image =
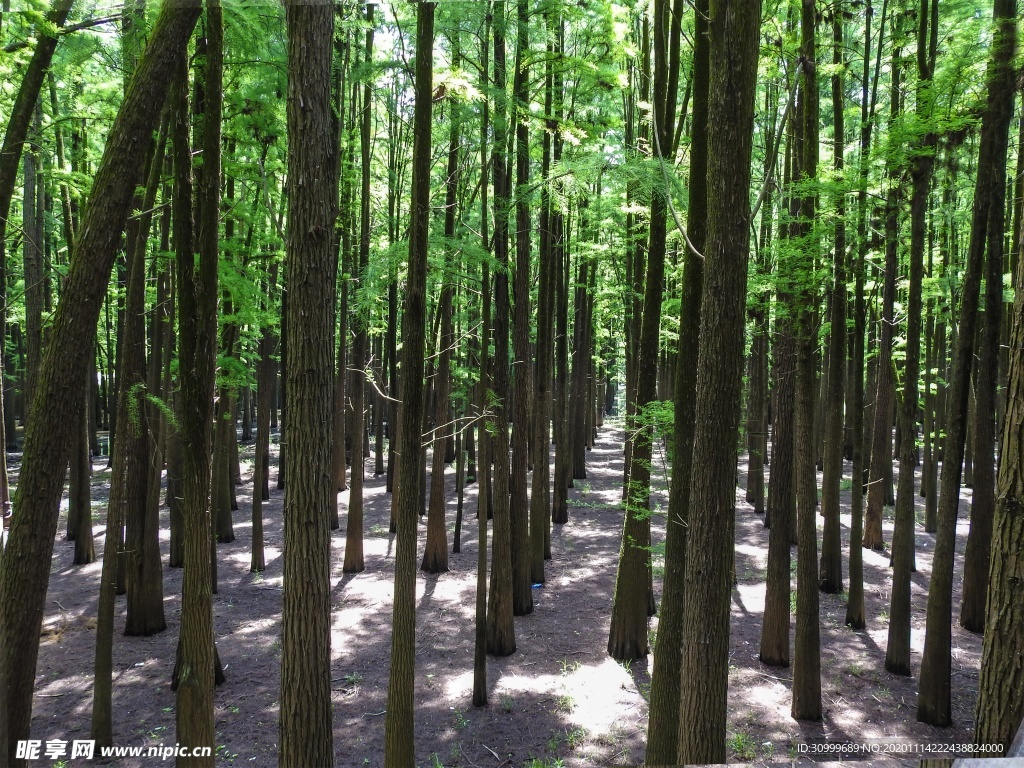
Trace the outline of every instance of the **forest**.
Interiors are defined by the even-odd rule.
[[[897,759],[893,764],[951,766],[954,758],[1024,757],[1024,66],[1017,0],[384,0],[0,0],[0,452],[0,765],[250,765],[290,768],[534,768]]]

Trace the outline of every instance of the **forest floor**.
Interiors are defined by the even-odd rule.
[[[605,653],[621,528],[622,429],[614,420],[607,422],[588,458],[588,477],[570,491],[570,523],[553,529],[546,585],[534,589],[535,612],[516,620],[517,653],[504,659],[488,658],[489,707],[471,707],[477,543],[475,483],[467,487],[461,554],[450,555],[448,574],[417,576],[416,757],[421,768],[523,766],[536,756],[538,768],[642,764],[652,659],[624,667]],[[799,746],[816,742],[860,742],[870,738],[922,743],[970,741],[982,638],[953,625],[953,727],[939,730],[916,722],[917,679],[891,675],[883,667],[889,600],[888,554],[864,551],[867,630],[855,632],[844,626],[845,595],[820,595],[823,722],[801,724],[790,717],[791,670],[767,668],[757,660],[764,598],[768,532],[737,489],[736,587],[733,591],[728,733],[730,761],[768,763],[810,759]],[[228,682],[215,692],[217,763],[268,767],[277,765],[282,559],[282,491],[273,490],[265,510],[267,571],[250,574],[250,482],[239,487],[234,543],[219,545],[219,592],[214,597],[215,631]],[[389,662],[394,536],[388,534],[390,499],[368,460],[366,485],[365,572],[355,575],[341,574],[345,521],[332,538],[332,675],[335,763],[339,768],[381,765]],[[33,739],[88,739],[100,561],[85,567],[72,566],[73,544],[64,541],[66,500],[53,558],[37,672],[32,727]],[[167,569],[167,507],[162,508],[166,631],[148,638],[123,637],[123,598],[118,598],[114,658],[114,735],[119,747],[174,744],[174,696],[169,686],[180,622],[181,569]],[[917,532],[917,572],[913,576],[913,670],[919,673],[933,536]],[[94,535],[101,555],[109,474],[104,460],[94,463]],[[958,613],[969,494],[965,488],[958,527],[954,610]],[[849,491],[844,491],[843,543],[845,564],[849,532]],[[663,461],[653,507],[662,513],[665,505]],[[454,520],[454,472],[449,470],[449,544]],[[664,516],[654,515],[654,542],[664,541]],[[150,765],[154,759],[118,760],[120,766]],[[886,509],[886,541],[891,540],[892,516]],[[243,455],[243,479],[251,477]],[[420,526],[421,553],[426,526]]]

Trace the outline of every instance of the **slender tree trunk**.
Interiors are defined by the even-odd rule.
[[[665,165],[672,146],[676,96],[679,73],[679,9],[673,11],[668,0],[657,0],[654,6],[654,33],[653,116],[654,156],[662,176],[661,182],[652,190],[647,275],[636,364],[638,369],[637,408],[639,413],[657,398],[657,369],[665,263],[668,208],[670,204]],[[618,661],[640,659],[648,653],[647,617],[650,600],[650,465],[652,456],[653,426],[642,421],[634,433],[618,566],[607,652]]]
[[[404,311],[402,374],[402,431],[397,452],[399,459],[396,475],[398,490],[392,502],[398,526],[390,670],[385,728],[385,768],[404,768],[414,764],[415,568],[418,510],[422,493],[420,482],[420,429],[424,407],[423,398],[428,235],[430,219],[430,178],[434,25],[435,3],[420,2],[417,7],[414,132],[409,258]]]
[[[892,674],[911,675],[911,573],[914,569],[915,488],[914,483],[917,454],[916,440],[922,315],[923,311],[922,288],[926,239],[926,210],[934,160],[935,135],[929,132],[921,142],[921,154],[912,160],[911,236],[906,345],[903,392],[899,410],[900,426],[900,467],[892,550],[893,578],[890,607],[890,620],[885,666]],[[929,36],[929,28],[938,21],[938,1],[922,0],[918,12],[918,69],[917,110],[919,119],[926,123],[930,118],[930,84],[934,63],[935,45],[929,46],[929,38],[936,39],[937,31]]]
[[[816,445],[814,440],[815,396],[815,362],[817,310],[813,280],[813,267],[818,255],[814,220],[817,207],[817,177],[819,110],[816,49],[816,14],[814,0],[802,0],[801,29],[803,64],[799,114],[802,120],[800,178],[806,189],[800,195],[800,219],[797,226],[802,239],[804,271],[795,321],[797,329],[797,366],[794,403],[795,477],[798,522],[797,595],[791,716],[798,720],[818,721],[822,717],[820,668],[819,581],[815,511],[817,490],[815,469]]]
[[[351,440],[351,483],[346,531],[345,559],[342,570],[349,573],[360,572],[364,569],[363,548],[363,492],[365,465],[364,450],[366,411],[365,395],[366,387],[365,371],[368,336],[366,328],[368,319],[357,311],[352,317],[355,330],[351,367],[354,372],[352,397],[353,413]],[[364,83],[360,131],[361,165],[359,253],[357,274],[360,282],[365,279],[369,261],[370,243],[370,182],[372,99],[372,83],[368,80]],[[373,3],[366,6],[365,63],[372,63],[373,47]]]
[[[828,368],[824,431],[823,475],[821,499],[821,510],[824,521],[819,587],[825,593],[843,592],[842,553],[840,526],[840,490],[843,467],[845,382],[846,378],[845,359],[847,332],[845,190],[836,195],[836,218],[834,242],[835,274],[832,293],[830,346],[828,350]],[[837,70],[832,76],[833,126],[834,131],[833,162],[837,176],[843,176],[845,140],[844,108],[843,10],[840,1],[833,13],[833,63]]]
[[[506,9],[504,0],[494,4],[493,17],[494,88],[496,93],[492,163],[494,195],[494,257],[499,266],[495,273],[494,355],[491,381],[495,398],[494,429],[490,444],[494,458],[493,516],[494,522],[491,579],[488,600],[487,648],[489,653],[498,656],[508,656],[516,649],[513,620],[512,534],[510,513],[509,418],[509,326],[510,308],[508,284],[508,215],[510,193],[505,149],[508,135],[507,105],[505,101],[506,59],[505,53]]]
[[[528,490],[528,472],[530,460],[530,433],[529,404],[531,385],[529,335],[535,320],[530,308],[531,222],[529,184],[529,129],[525,116],[529,111],[528,79],[529,75],[528,0],[516,0],[517,14],[517,37],[513,84],[513,121],[515,125],[516,169],[516,239],[514,278],[512,391],[511,397],[512,455],[510,486],[511,494],[510,505],[512,533],[513,615],[526,615],[533,612],[531,535]]]
[[[646,762],[650,765],[676,764],[680,726],[680,676],[683,622],[685,614],[683,581],[686,568],[687,531],[690,514],[690,486],[694,442],[697,369],[691,362],[698,357],[701,332],[701,300],[705,262],[692,250],[687,248],[684,265],[684,278],[674,387],[673,460],[666,529],[664,586],[652,674]],[[692,82],[694,107],[690,148],[691,156],[687,231],[690,241],[698,252],[705,253],[707,226],[708,109],[710,66],[707,26],[708,1],[698,0],[695,9],[696,17],[694,63]]]

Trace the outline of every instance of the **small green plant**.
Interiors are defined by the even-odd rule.
[[[762,753],[764,758],[766,762],[770,762],[774,756],[775,752],[774,744],[769,741],[762,743]]]
[[[629,672],[631,671],[632,659],[626,659],[618,662],[620,666],[622,666],[625,671]]]
[[[848,491],[852,490],[852,478],[843,478],[840,482],[840,491]]]
[[[565,713],[571,713],[575,707],[574,698],[568,695],[559,695],[556,700],[556,710]]]
[[[350,685],[356,685],[362,681],[362,675],[357,672],[350,672],[343,676],[343,680]]]
[[[252,574],[251,579],[251,584],[261,584],[264,579],[262,571],[257,571]]]
[[[239,714],[240,712],[239,706],[231,705],[229,707],[229,711],[234,714]]]
[[[879,614],[879,623],[888,623],[889,619],[889,615],[887,611],[883,609]]]
[[[469,722],[465,715],[460,709],[455,712],[455,728],[460,730],[466,728],[469,724]]]
[[[558,758],[553,758],[541,759],[534,756],[531,756],[527,762],[523,764],[523,768],[564,768],[564,763],[562,759]]]
[[[756,745],[753,739],[748,735],[744,733],[736,732],[729,740],[728,744],[730,749],[740,758],[746,761],[752,761],[756,756]]]
[[[229,751],[226,745],[220,744],[215,749],[215,754],[221,759],[225,759],[229,761],[232,761],[239,756],[238,753],[233,753]]]
[[[565,742],[571,749],[575,749],[582,745],[587,736],[587,731],[583,728],[576,728],[570,731],[566,731]]]
[[[565,677],[576,671],[580,668],[580,663],[577,661],[570,662],[566,659],[564,659],[558,663],[561,669],[561,675]]]
[[[848,674],[857,676],[861,676],[863,670],[859,664],[853,663],[848,666],[847,669]]]
[[[445,768],[438,755],[436,751],[431,754],[431,768]]]
[[[513,711],[515,703],[514,699],[510,695],[504,694],[500,696],[500,705],[502,710],[509,713]]]

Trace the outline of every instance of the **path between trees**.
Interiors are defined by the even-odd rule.
[[[561,758],[565,767],[638,764],[643,760],[651,660],[625,669],[605,655],[621,523],[622,429],[608,422],[588,458],[588,477],[570,491],[570,522],[552,530],[552,560],[546,564],[547,584],[534,590],[535,613],[516,619],[517,653],[505,659],[488,658],[489,707],[471,707],[476,538],[476,485],[467,486],[461,554],[451,555],[448,574],[417,576],[416,756],[420,766],[494,766],[506,758],[519,767],[533,758]],[[729,729],[729,759],[740,762],[786,760],[799,756],[800,742],[859,742],[866,738],[900,738],[915,742],[970,742],[982,639],[953,626],[954,727],[943,731],[916,722],[916,680],[894,676],[883,670],[889,598],[888,554],[864,551],[867,631],[854,633],[844,626],[844,595],[821,595],[824,723],[800,724],[789,717],[791,671],[768,668],[757,661],[768,534],[737,488],[736,587],[733,592]],[[249,483],[240,486],[233,544],[219,545],[220,593],[214,597],[216,640],[229,682],[215,693],[218,764],[277,766],[281,590],[281,491],[264,507],[268,569],[262,576],[250,573]],[[367,461],[365,571],[356,575],[341,574],[345,527],[332,535],[332,675],[336,767],[376,766],[382,763],[395,536],[388,534],[390,499]],[[99,561],[82,569],[71,565],[74,544],[59,540],[54,553],[34,700],[32,736],[41,740],[88,738]],[[123,604],[119,598],[114,655],[114,733],[117,746],[174,744],[174,700],[169,683],[179,625],[181,570],[164,568],[168,631],[149,638],[123,638]],[[918,531],[918,572],[913,576],[913,659],[915,675],[919,668],[933,537]],[[959,606],[960,574],[967,529],[967,504],[961,503],[954,605]],[[664,461],[656,454],[652,473],[660,482],[652,504],[664,508]],[[449,468],[448,537],[450,547],[455,514],[454,471]],[[106,500],[97,503],[94,536],[102,548]],[[654,515],[655,547],[664,541],[664,518]],[[96,499],[109,476],[96,461]],[[168,537],[165,506],[161,542],[166,562]],[[843,517],[844,572],[850,519]],[[141,759],[119,761],[124,766],[145,765]],[[656,591],[660,594],[660,570],[656,562]],[[886,539],[891,538],[891,517],[886,519]]]

